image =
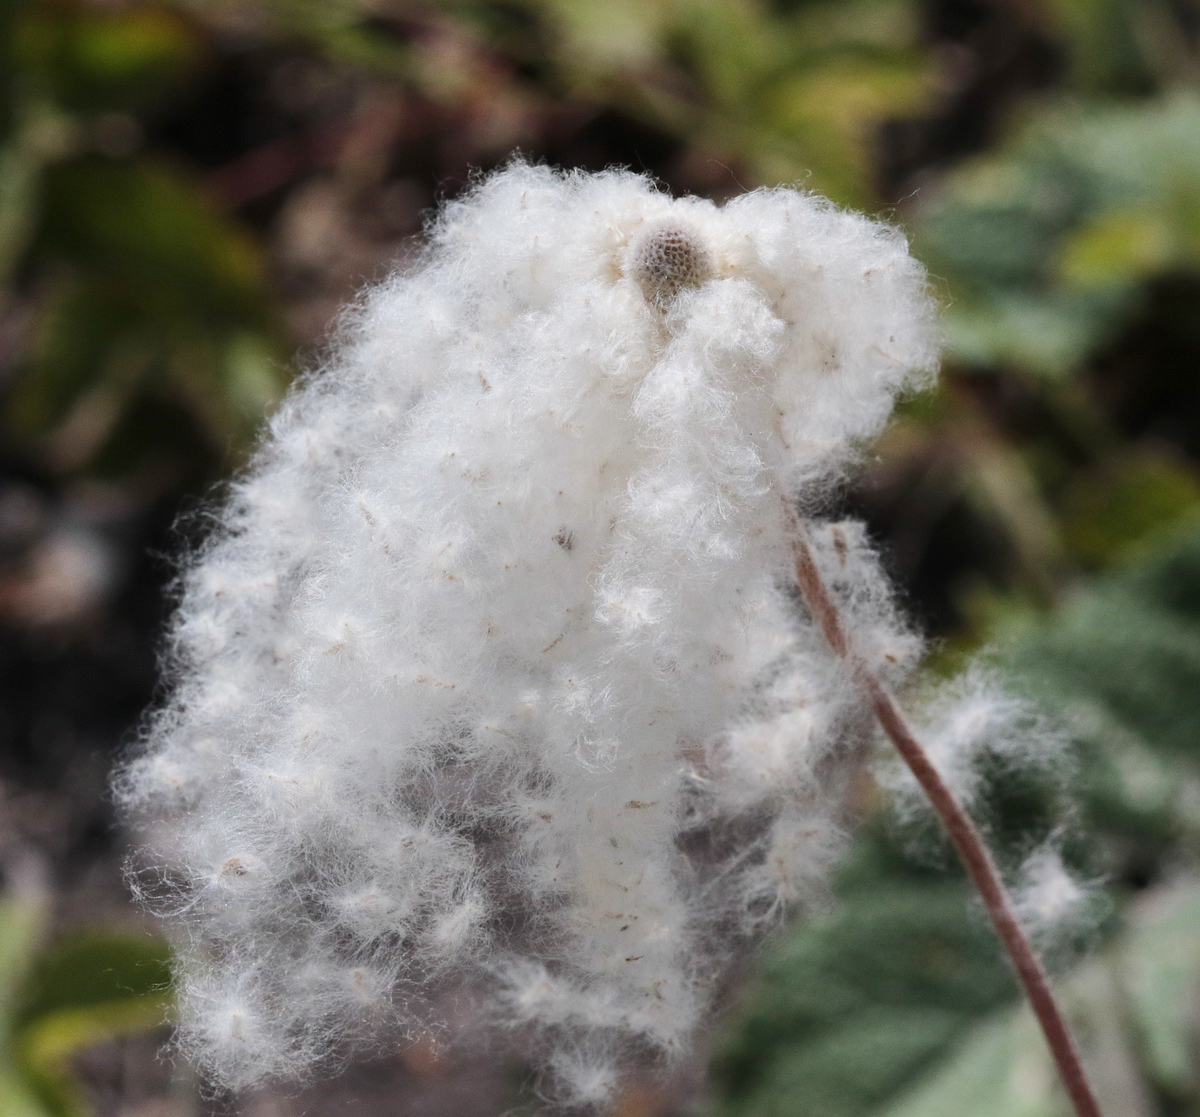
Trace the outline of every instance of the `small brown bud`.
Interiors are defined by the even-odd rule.
[[[664,311],[683,290],[700,286],[714,275],[710,253],[694,231],[680,224],[669,223],[653,227],[642,234],[634,247],[632,255],[632,274],[648,302]]]

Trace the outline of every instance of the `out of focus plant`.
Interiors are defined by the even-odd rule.
[[[189,455],[203,461],[245,438],[280,387],[276,338],[258,249],[246,234],[217,210],[185,168],[142,150],[145,126],[203,61],[205,36],[193,23],[160,4],[109,10],[63,0],[6,4],[0,144],[0,279],[9,282],[5,308],[27,337],[4,412],[11,435],[25,444],[36,443],[50,465],[68,471],[86,467],[116,474],[187,471]]]
[[[1061,983],[1062,997],[1079,1018],[1087,1020],[1098,1088],[1107,1100],[1109,1112],[1127,1117],[1193,1112],[1200,1089],[1193,1053],[1200,1036],[1196,1023],[1197,994],[1200,989],[1200,943],[1194,931],[1200,918],[1200,890],[1194,882],[1172,882],[1140,900],[1130,913],[1127,930],[1108,948]],[[1034,1020],[1019,1009],[999,1012],[977,1027],[949,1057],[932,1068],[896,1100],[872,1111],[874,1117],[958,1117],[965,1098],[971,1098],[974,1117],[1059,1117],[1066,1112],[1055,1088],[1053,1068],[1044,1060]]]
[[[1152,547],[1131,567],[1103,580],[1048,622],[1028,623],[1008,638],[1004,660],[1025,687],[1073,728],[1084,826],[1093,842],[1072,852],[1081,868],[1111,882],[1115,906],[1099,934],[1109,942],[1085,968],[1062,983],[1065,1004],[1084,1021],[1082,1036],[1107,1111],[1129,1117],[1193,1112],[1200,1099],[1194,1051],[1200,1040],[1200,955],[1194,930],[1200,897],[1185,875],[1200,854],[1200,759],[1195,728],[1200,722],[1200,529],[1194,526]],[[841,879],[838,907],[820,922],[795,932],[770,959],[718,1065],[724,1100],[720,1112],[750,1117],[819,1112],[824,1117],[934,1117],[961,1111],[963,1097],[988,1117],[1055,1117],[1069,1110],[1054,1089],[1031,1018],[1006,1006],[1011,998],[1010,977],[987,949],[988,930],[981,916],[964,915],[964,885],[945,878],[928,839],[879,823],[859,844]],[[994,782],[990,793],[994,826],[1036,820],[1048,790],[1033,781],[1021,788]],[[1065,969],[1079,945],[1062,941],[1053,951]]]
[[[1147,97],[1195,79],[1200,73],[1200,39],[1197,35],[1200,10],[1194,0],[1049,0],[1040,13],[1049,31],[1063,42],[1065,58],[1064,84],[1081,97],[1098,99]]]
[[[756,183],[798,182],[853,206],[874,201],[872,151],[875,127],[885,118],[915,111],[928,100],[931,82],[917,40],[914,7],[906,0],[866,0],[772,3],[761,0],[619,0],[604,4],[582,4],[567,0],[453,0],[432,8],[420,3],[401,3],[388,10],[397,22],[429,31],[451,25],[471,45],[521,67],[521,81],[596,111],[614,110],[676,138],[697,160],[728,161],[727,193],[737,192],[739,172]],[[423,36],[382,36],[370,5],[357,0],[315,6],[299,0],[268,0],[259,4],[227,4],[224,14],[252,12],[333,54],[403,78],[435,94],[452,95],[459,74],[446,58],[420,51]]]
[[[1061,379],[1074,373],[1100,346],[1112,340],[1144,304],[1145,285],[1164,275],[1200,271],[1200,100],[1192,92],[1180,92],[1164,99],[1114,107],[1062,102],[1038,108],[1001,148],[969,162],[949,177],[922,208],[917,225],[924,256],[954,292],[946,322],[951,353],[964,363],[980,366],[1010,366]]]
[[[72,1073],[71,1058],[87,1047],[162,1025],[169,1005],[167,955],[161,940],[124,934],[91,932],[63,939],[42,949],[46,915],[40,902],[28,897],[9,897],[0,902],[0,1005],[0,1111],[7,1117],[75,1117],[88,1111]]]
[[[915,417],[904,449],[927,463],[913,466],[932,506],[967,509],[979,533],[1004,550],[1003,571],[989,587],[978,580],[950,592],[977,636],[1017,598],[1050,604],[1074,575],[1116,563],[1131,546],[1188,517],[1200,506],[1194,427],[1198,395],[1189,387],[1196,300],[1200,295],[1200,111],[1194,80],[1200,69],[1196,4],[1115,0],[1058,0],[1041,11],[1045,31],[1059,44],[1062,73],[1057,89],[1016,105],[1000,142],[926,183],[911,206],[914,242],[944,291],[946,338],[955,387],[936,409]],[[953,460],[955,492],[948,492],[928,464]]]
[[[885,118],[917,112],[929,99],[930,77],[916,42],[913,6],[903,0],[768,4],[759,0],[672,0],[651,4],[630,0],[601,5],[578,4],[568,0],[529,0],[524,6],[550,44],[551,77],[574,96],[616,105],[633,116],[677,135],[694,149],[693,159],[725,160],[754,183],[800,182],[849,205],[870,205],[874,199],[873,132]],[[477,12],[484,17],[494,6],[476,5]]]

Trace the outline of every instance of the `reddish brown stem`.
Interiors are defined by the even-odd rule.
[[[892,693],[855,652],[850,643],[837,608],[823,580],[802,525],[796,524],[794,548],[797,583],[811,612],[835,654],[848,664],[863,690],[882,729],[899,752],[941,820],[967,872],[982,897],[992,923],[1010,957],[1039,1022],[1077,1117],[1101,1117],[1099,1106],[1086,1075],[1072,1035],[1053,996],[1045,970],[1022,929],[995,862],[975,824],[940,775],[912,731]]]

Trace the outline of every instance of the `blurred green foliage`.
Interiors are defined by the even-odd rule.
[[[7,1117],[75,1117],[89,1110],[73,1079],[70,1058],[83,1048],[163,1024],[170,1003],[168,957],[162,940],[112,933],[77,935],[40,950],[45,914],[38,900],[11,898],[0,903],[0,984],[0,1111]]]
[[[1002,642],[1004,668],[1023,692],[1038,698],[1074,739],[1073,793],[1079,797],[1073,854],[1086,873],[1111,882],[1117,903],[1137,892],[1137,902],[1106,920],[1108,946],[1063,984],[1067,1005],[1077,1004],[1084,1045],[1109,1112],[1135,1117],[1200,1111],[1200,938],[1195,934],[1200,906],[1196,885],[1178,879],[1200,852],[1200,525],[1194,523],[1077,596],[1051,619],[1026,620]],[[841,876],[836,909],[795,932],[771,955],[718,1063],[724,1113],[747,1117],[818,1113],[825,1117],[930,1117],[962,1111],[964,1096],[989,1117],[1058,1117],[1065,1114],[1036,1025],[1025,1013],[1003,1007],[1016,997],[1016,987],[966,886],[929,862],[933,833],[917,841],[877,820],[865,830]],[[1007,783],[985,793],[993,826],[1038,826],[1037,810],[1004,808]],[[1050,813],[1039,824],[1058,825]]]
[[[0,281],[7,276],[21,293],[34,292],[28,344],[5,403],[5,421],[14,440],[39,446],[47,461],[60,472],[84,469],[113,477],[157,471],[195,477],[184,448],[204,463],[245,442],[282,386],[282,348],[266,285],[260,249],[240,225],[222,214],[192,173],[140,147],[143,129],[198,68],[206,51],[205,38],[188,18],[158,4],[111,9],[70,2],[18,3],[9,0],[0,161]]]
[[[754,0],[661,0],[657,4],[631,0],[601,5],[578,4],[570,0],[534,0],[526,6],[544,21],[544,32],[557,47],[548,56],[555,80],[572,95],[614,103],[633,115],[685,138],[699,153],[737,165],[755,184],[803,180],[808,187],[853,205],[871,206],[873,197],[869,140],[872,127],[886,115],[917,110],[928,95],[928,75],[916,46],[912,6],[902,0],[847,0],[771,5]]]
[[[850,204],[873,205],[870,130],[884,115],[918,109],[929,96],[929,77],[918,49],[913,6],[905,0],[824,0],[772,4],[762,0],[617,0],[599,5],[565,0],[448,0],[435,10],[475,42],[534,73],[538,83],[557,98],[610,107],[684,140],[698,155],[738,166],[753,183],[804,180],[809,187]],[[257,6],[280,32],[299,37],[332,55],[411,82],[436,97],[452,98],[463,77],[451,68],[433,65],[410,45],[379,34],[362,18],[366,6],[356,0],[316,5],[297,0],[273,0]],[[395,9],[412,18],[427,17],[432,9],[415,3]]]
[[[1002,146],[952,172],[922,207],[914,227],[918,250],[936,275],[944,276],[954,298],[945,322],[950,353],[965,363],[983,366],[1010,365],[1040,375],[1067,377],[1127,324],[1146,282],[1165,273],[1200,270],[1200,94],[1183,91],[1129,107],[1053,101],[1039,106]]]
[[[1194,1056],[1200,1036],[1195,1009],[1200,991],[1200,939],[1194,931],[1200,922],[1200,888],[1193,882],[1165,886],[1138,903],[1122,936],[1059,984],[1059,996],[1082,1034],[1092,1076],[1108,1112],[1135,1117],[1152,1113],[1194,1113],[1200,1093],[1200,1076]],[[1072,1110],[1061,1091],[1043,1039],[1031,1012],[1024,1005],[999,1013],[973,1030],[948,1058],[928,1072],[896,1101],[873,1111],[874,1117],[958,1117],[968,1097],[974,1117],[1069,1117]]]

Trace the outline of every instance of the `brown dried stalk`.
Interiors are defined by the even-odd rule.
[[[942,822],[966,870],[978,890],[995,929],[1009,955],[1041,1027],[1077,1117],[1101,1117],[1099,1106],[1088,1080],[1074,1040],[1050,988],[1048,976],[1020,924],[996,864],[976,825],[937,771],[911,729],[893,694],[852,648],[836,606],[819,571],[804,526],[796,520],[793,544],[797,582],[807,605],[835,654],[847,663],[869,701],[875,717],[919,783]]]

